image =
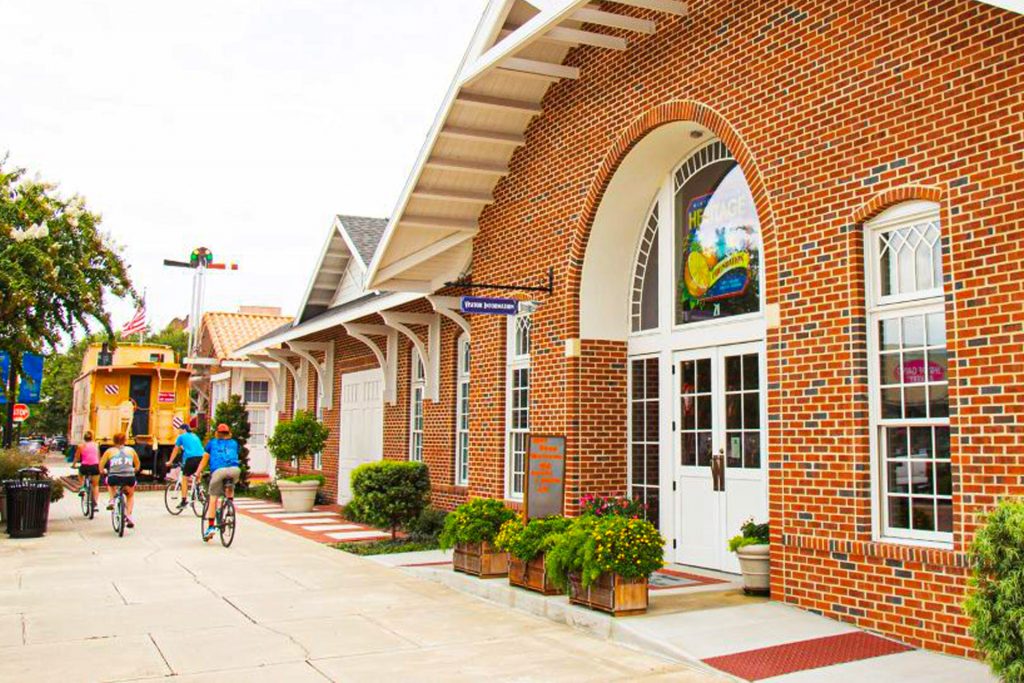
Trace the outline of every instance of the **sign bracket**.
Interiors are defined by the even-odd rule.
[[[445,286],[458,288],[473,289],[490,289],[512,291],[545,292],[543,293],[552,294],[554,289],[554,271],[553,267],[549,267],[547,274],[547,284],[542,286],[513,285],[509,285],[473,282],[466,278],[460,278],[453,281],[444,282]]]

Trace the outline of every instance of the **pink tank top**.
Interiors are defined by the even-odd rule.
[[[80,448],[80,454],[81,464],[86,465],[95,465],[99,463],[99,450],[96,442],[85,442]]]

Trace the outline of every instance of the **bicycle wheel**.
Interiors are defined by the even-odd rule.
[[[114,502],[114,506],[112,510],[112,523],[114,531],[119,537],[123,537],[125,525],[124,514],[124,499],[123,494],[119,493],[115,496]]]
[[[205,534],[207,521],[206,520],[206,516],[208,505],[208,500],[204,500],[203,506],[199,515],[200,529],[200,537],[205,539]],[[195,501],[193,501],[193,505],[195,505]]]
[[[192,483],[196,487],[194,495],[192,499],[192,509],[195,515],[201,518],[204,516],[207,502],[207,494],[205,490],[199,482]]]
[[[233,501],[229,498],[225,498],[222,503],[220,513],[219,532],[222,545],[226,548],[230,546],[234,539],[236,523],[236,516]]]
[[[93,503],[93,489],[90,484],[87,491],[86,496],[88,503],[88,512],[87,516],[90,520],[94,519],[96,511],[96,507]]]
[[[179,507],[181,500],[181,490],[179,482],[170,482],[165,489],[164,496],[165,506],[169,513],[176,516],[181,514],[184,508]]]
[[[87,478],[80,489],[80,499],[83,516],[87,518],[91,516],[92,506],[92,496],[90,487],[87,482],[88,482]]]

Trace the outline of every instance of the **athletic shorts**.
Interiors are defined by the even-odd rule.
[[[114,487],[121,486],[134,487],[136,484],[136,477],[131,475],[107,475],[107,484]]]
[[[230,480],[232,484],[237,483],[240,476],[240,468],[236,466],[232,467],[223,467],[213,472],[210,477],[209,488],[209,494],[212,496],[223,496],[226,482]]]
[[[184,461],[182,472],[183,476],[191,476],[195,474],[199,466],[202,461],[202,457],[193,457]]]
[[[99,469],[99,465],[95,464],[91,465],[81,464],[79,468],[79,472],[80,476],[97,476],[100,474]]]

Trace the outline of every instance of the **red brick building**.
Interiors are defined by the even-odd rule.
[[[421,459],[430,466],[436,504],[451,506],[471,496],[499,497],[516,506],[522,498],[527,433],[560,434],[567,439],[567,512],[584,493],[624,493],[643,498],[668,541],[668,561],[735,571],[726,541],[748,517],[772,522],[772,597],[926,647],[960,655],[972,651],[960,605],[966,586],[965,553],[980,515],[1002,497],[1024,493],[1024,331],[1024,251],[1016,240],[1024,218],[1024,16],[980,2],[723,2],[652,0],[538,2],[493,1],[488,8],[393,215],[369,256],[353,258],[354,246],[327,247],[295,327],[244,350],[289,359],[286,407],[315,406],[333,434],[320,463],[332,495],[345,499],[344,477],[354,463],[378,457]],[[523,302],[518,316],[460,315],[457,295],[513,296]],[[363,293],[338,298],[344,262],[359,262]],[[452,282],[543,288],[551,275],[552,291],[451,286]]]

